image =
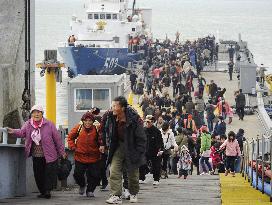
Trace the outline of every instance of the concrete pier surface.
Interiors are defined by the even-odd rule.
[[[264,131],[264,130],[258,117],[257,112],[255,112],[254,115],[245,115],[244,119],[243,121],[239,120],[238,116],[235,114],[232,120],[233,120],[231,124],[227,124],[227,132],[229,131],[233,131],[237,134],[238,129],[241,128],[245,130],[245,137],[248,139],[256,138],[258,134],[259,135],[261,136],[261,135]],[[222,88],[226,88],[225,99],[231,106],[235,105],[235,101],[234,92],[238,90],[239,90],[237,75],[238,74],[233,73],[233,81],[228,81],[229,77],[227,72],[204,72],[203,71],[202,76],[206,79],[207,83],[210,83],[210,80],[214,80],[214,81],[218,86]],[[256,98],[252,97],[250,97],[250,103],[253,107],[257,105],[256,100]],[[205,92],[203,97],[207,98],[207,94]],[[226,119],[226,123],[228,123],[228,119]]]
[[[209,204],[217,205],[221,204],[220,188],[219,183],[219,176],[189,176],[186,180],[182,179],[177,179],[178,176],[170,175],[168,179],[162,179],[159,186],[152,186],[153,181],[149,175],[147,179],[147,184],[140,184],[140,192],[138,196],[138,204],[161,205],[211,205]],[[98,186],[94,198],[88,198],[85,196],[80,196],[77,192],[78,188],[75,187],[68,191],[54,191],[50,200],[37,198],[35,193],[31,194],[26,197],[22,197],[10,199],[0,200],[0,204],[24,205],[22,204],[37,205],[53,205],[51,204],[60,205],[99,205],[106,204],[105,201],[109,196],[109,191],[105,191],[101,192]],[[130,204],[129,200],[123,200],[123,204]]]

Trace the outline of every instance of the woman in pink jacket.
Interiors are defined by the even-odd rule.
[[[31,110],[31,118],[25,123],[21,129],[17,129],[7,128],[9,133],[14,135],[16,137],[25,138],[25,147],[26,157],[32,156],[33,162],[33,168],[35,180],[38,188],[40,192],[39,198],[45,198],[47,199],[52,198],[50,192],[53,188],[54,182],[56,181],[57,177],[58,158],[60,157],[67,158],[64,150],[64,146],[60,136],[54,124],[43,117],[44,112],[42,107],[38,105],[34,105]]]
[[[234,167],[236,158],[241,155],[240,149],[237,139],[236,141],[235,133],[232,131],[231,130],[228,134],[228,139],[224,141],[224,143],[220,146],[220,150],[226,148],[225,155],[226,153],[226,167],[225,176],[227,176],[230,170],[233,177],[235,176],[235,174]]]

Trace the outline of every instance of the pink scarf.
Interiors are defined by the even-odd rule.
[[[35,121],[31,118],[30,122],[32,126],[34,129],[31,134],[31,138],[33,142],[37,145],[39,145],[40,139],[41,141],[40,129],[43,123],[43,117],[40,122],[39,121],[37,125],[37,122],[33,122]]]

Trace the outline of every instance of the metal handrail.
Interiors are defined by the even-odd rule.
[[[271,170],[272,166],[272,136],[262,135],[260,139],[259,135],[254,139],[253,137],[251,141],[246,140],[243,145],[244,149],[243,148],[242,162],[242,166],[241,173],[245,180],[248,179],[248,183],[249,181],[252,187],[253,185],[253,176],[254,172],[253,167],[253,161],[256,161],[256,176],[255,183],[256,187],[255,187],[258,191],[258,180],[260,175],[262,181],[261,186],[261,190],[260,190],[264,195],[264,187],[265,169],[265,165],[269,164]],[[270,202],[272,202],[272,178],[270,178],[270,185],[271,189],[270,196]],[[260,163],[262,167],[261,174],[258,173],[258,167]],[[265,154],[269,154],[269,160],[265,159]],[[251,169],[249,174],[249,164],[251,160]],[[251,158],[250,160],[250,156],[251,154]],[[268,145],[269,142],[269,147]],[[251,151],[250,149],[251,146]]]
[[[7,144],[8,137],[8,133],[6,128],[1,128],[0,126],[0,133],[3,133],[2,137],[3,141],[2,139],[2,144]]]
[[[0,133],[3,133],[2,138],[3,139],[1,144],[6,145],[8,144],[8,133],[7,128],[4,128],[0,127]],[[14,144],[19,145],[21,144],[21,138],[17,138],[16,141],[17,142]]]

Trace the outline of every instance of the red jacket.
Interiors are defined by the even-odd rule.
[[[84,126],[82,126],[82,128],[77,138],[76,136],[80,125],[76,125],[70,132],[67,139],[69,148],[75,151],[74,157],[76,161],[78,161],[82,163],[94,163],[100,160],[101,154],[99,150],[99,146],[102,145],[102,139],[100,130],[97,131],[95,126],[93,125],[88,133]]]

